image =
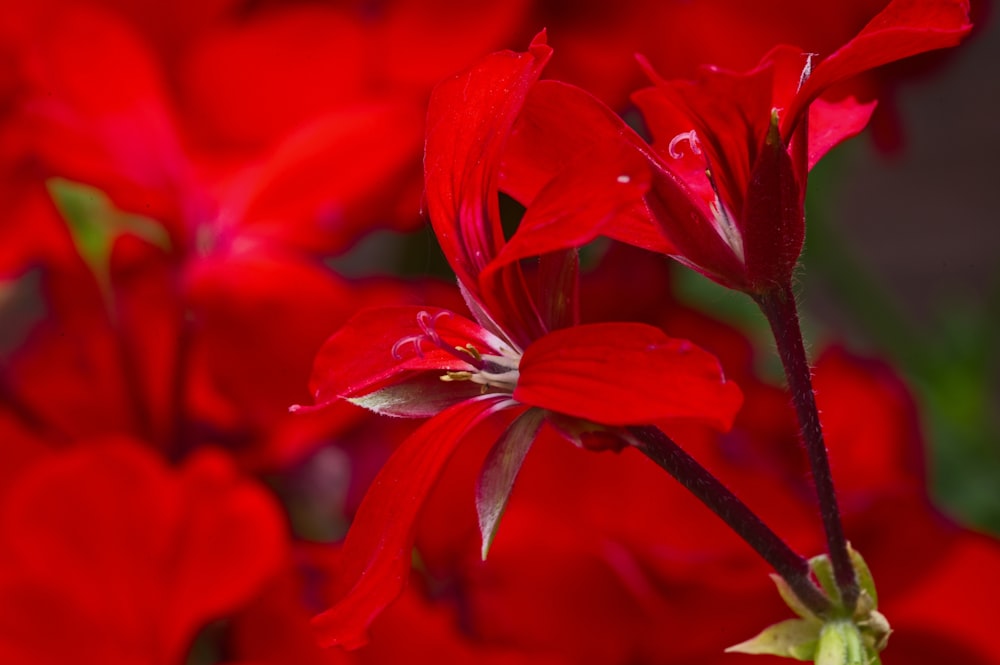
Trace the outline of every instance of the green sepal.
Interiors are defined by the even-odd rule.
[[[867,593],[871,600],[873,608],[878,606],[878,597],[873,577],[869,568],[862,556],[852,547],[848,543],[848,553],[858,581],[860,588]]]
[[[812,572],[822,588],[835,606],[842,607],[842,600],[839,588],[836,581],[832,565],[828,556],[824,554],[813,557],[809,560],[809,565]]]
[[[729,653],[741,653],[755,655],[773,655],[783,657],[789,657],[802,661],[812,660],[815,655],[822,625],[815,620],[805,619],[789,619],[770,626],[754,637],[741,643],[728,647],[725,651]]]
[[[824,624],[820,632],[819,639],[815,654],[815,665],[868,665],[869,660],[859,628],[850,620],[838,620]]]
[[[528,451],[545,419],[545,410],[535,408],[530,409],[515,420],[491,449],[482,467],[476,488],[476,504],[482,540],[481,557],[485,561],[497,531],[500,520],[506,508],[514,483]]]
[[[784,579],[778,575],[773,573],[769,576],[775,584],[780,595],[788,607],[794,611],[797,615],[803,619],[817,621],[818,617],[802,602]]]
[[[831,603],[830,611],[817,616],[801,601],[786,581],[776,575],[771,576],[783,600],[801,618],[788,620],[774,624],[750,640],[726,649],[727,652],[772,655],[806,661],[812,660],[817,665],[882,665],[878,653],[885,649],[892,631],[886,617],[877,610],[877,596],[872,575],[862,556],[849,547],[850,556],[860,589],[858,601],[852,614],[843,607],[841,595],[836,583],[832,565],[827,555],[819,555],[809,560],[810,570]]]

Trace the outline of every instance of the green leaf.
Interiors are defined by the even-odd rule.
[[[772,625],[751,639],[725,649],[726,653],[741,653],[755,655],[772,655],[792,658],[803,661],[812,660],[815,655],[822,625],[814,621],[803,619],[790,619]]]

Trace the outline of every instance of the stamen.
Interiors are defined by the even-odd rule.
[[[443,318],[452,316],[451,311],[440,311],[432,315],[426,311],[420,310],[415,317],[421,334],[406,336],[396,341],[391,350],[394,360],[401,361],[405,359],[403,351],[408,344],[412,344],[415,355],[422,359],[426,356],[423,347],[425,342],[445,352],[459,360],[478,369],[482,369],[485,365],[482,355],[472,344],[468,344],[464,347],[453,346],[444,341],[435,328],[437,322]]]
[[[476,362],[482,361],[482,356],[476,348],[470,343],[463,347],[454,347],[458,352],[466,353],[473,358]]]
[[[449,371],[439,377],[441,381],[449,382],[473,380],[473,372],[463,371]]]
[[[702,152],[696,130],[689,130],[691,131],[681,133],[673,137],[668,146],[668,152],[672,158],[677,159],[684,157],[685,153],[677,148],[683,142],[688,142],[692,155],[701,155]]]
[[[811,75],[812,69],[812,59],[819,56],[817,53],[805,53],[806,58],[806,62],[800,75],[800,81],[799,79],[798,89],[800,89]]]
[[[403,361],[403,356],[400,351],[406,344],[413,343],[415,354],[421,358],[425,358],[420,343],[424,339],[424,335],[415,335],[413,336],[409,336],[399,339],[393,346],[391,350],[392,357],[396,360]]]
[[[420,311],[417,315],[417,323],[424,334],[434,345],[441,346],[443,343],[440,337],[434,328],[439,319],[451,316],[451,312],[445,311],[439,312],[432,316],[427,311]]]
[[[506,371],[497,373],[495,372],[481,371],[474,374],[470,377],[471,382],[483,385],[484,387],[493,387],[512,392],[516,387],[519,376],[519,372],[516,368]]]
[[[407,336],[398,340],[392,347],[392,355],[397,360],[404,361],[403,351],[407,344],[412,344],[414,353],[420,358],[424,358],[423,344],[427,342],[457,359],[464,365],[473,368],[448,370],[438,377],[441,381],[448,382],[469,381],[481,385],[484,393],[490,389],[497,389],[508,392],[514,392],[519,376],[519,364],[521,355],[501,344],[497,356],[493,353],[483,354],[471,343],[460,346],[448,345],[435,329],[436,322],[444,316],[451,316],[451,312],[441,311],[433,315],[425,311],[419,311],[416,318],[421,334]]]

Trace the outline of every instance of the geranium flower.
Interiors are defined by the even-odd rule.
[[[633,323],[576,324],[576,253],[558,252],[541,257],[536,272],[526,272],[518,261],[498,261],[505,244],[499,211],[499,169],[506,140],[528,92],[551,52],[541,35],[526,53],[503,52],[488,57],[469,71],[442,83],[434,92],[429,109],[425,165],[428,210],[439,241],[452,266],[473,318],[439,308],[394,307],[362,311],[329,339],[316,360],[312,389],[318,409],[344,399],[388,415],[432,418],[400,446],[382,470],[362,504],[345,544],[340,603],[313,620],[323,644],[363,645],[367,626],[403,589],[409,568],[415,520],[421,505],[456,447],[465,438],[485,438],[490,427],[502,432],[482,468],[476,498],[485,557],[521,463],[540,428],[547,422],[574,443],[598,449],[625,445],[615,434],[623,426],[677,420],[698,420],[720,429],[728,428],[741,400],[739,390],[725,379],[715,358],[688,342],[671,338],[656,327]],[[612,146],[576,172],[552,179],[524,216],[554,226],[598,223],[611,219],[640,195],[647,185],[646,166],[632,154]]]
[[[605,141],[629,144],[648,158],[652,171],[651,184],[645,199],[648,206],[606,228],[575,226],[565,238],[565,244],[580,244],[601,233],[668,254],[723,285],[757,295],[789,283],[804,240],[804,199],[808,171],[829,149],[863,129],[875,106],[848,99],[832,101],[819,98],[834,86],[881,65],[924,52],[957,44],[969,32],[968,3],[961,0],[920,1],[894,0],[845,45],[823,58],[788,45],[776,46],[751,70],[743,74],[705,66],[694,81],[666,81],[645,65],[656,86],[634,96],[655,139],[651,147],[595,99],[575,87],[546,81],[537,86],[519,127],[515,167],[539,153],[563,152],[562,163],[577,160],[588,142]],[[521,177],[515,195],[520,201],[535,195],[539,179]],[[631,226],[646,214],[665,239],[650,241],[650,231],[638,232]],[[522,225],[521,233],[534,233],[530,225]],[[547,233],[554,247],[555,233]]]
[[[5,403],[21,403],[46,430],[45,437],[63,442],[113,432],[127,432],[160,447],[171,458],[210,441],[238,453],[243,465],[284,465],[329,435],[336,415],[331,410],[314,419],[288,417],[287,404],[309,398],[305,389],[314,354],[328,334],[364,304],[427,299],[390,280],[348,281],[316,260],[389,218],[365,204],[376,191],[381,202],[396,207],[383,194],[399,166],[415,184],[419,176],[423,108],[431,83],[403,110],[387,103],[341,107],[342,86],[329,99],[255,105],[252,116],[283,115],[266,136],[240,143],[219,139],[217,148],[196,147],[189,108],[166,81],[187,81],[135,21],[127,21],[114,7],[46,0],[0,28],[21,33],[11,53],[19,77],[9,109],[20,128],[18,178],[0,181],[0,195],[13,194],[1,225],[11,240],[0,251],[0,274],[22,275],[7,288],[23,290],[43,304],[4,351],[0,387]],[[236,40],[237,25],[223,31],[236,61],[245,62],[250,54],[269,53],[287,24],[268,14],[253,20],[254,40]],[[330,187],[331,170],[320,163],[336,154],[334,143],[361,157],[351,160],[351,176]],[[199,25],[199,44],[219,56],[223,26],[216,19]],[[330,34],[339,11],[303,8],[299,26],[311,20]],[[210,74],[224,75],[224,68],[198,60],[200,81],[208,88]],[[332,45],[321,61],[345,60],[353,47]],[[407,218],[416,221],[418,195],[414,192]],[[139,2],[130,5],[138,16],[149,3]],[[378,141],[370,141],[365,127],[377,129]],[[151,19],[148,27],[170,27]]]
[[[81,441],[75,448],[41,457],[20,472],[0,499],[0,563],[0,662],[54,665],[73,661],[117,665],[138,665],[183,662],[198,632],[210,622],[231,613],[251,599],[280,570],[287,546],[284,520],[279,506],[262,486],[238,472],[229,458],[214,449],[194,453],[179,468],[171,468],[142,441],[119,435]]]

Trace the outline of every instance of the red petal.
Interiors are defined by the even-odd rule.
[[[404,229],[402,222],[414,223],[417,219],[418,200],[413,200],[411,219],[391,220],[398,203],[396,196],[386,196],[387,186],[399,192],[406,189],[400,184],[419,178],[419,156],[422,134],[422,108],[408,99],[394,99],[383,103],[361,103],[328,114],[292,134],[258,167],[245,172],[225,193],[230,207],[225,213],[241,221],[241,233],[267,244],[279,243],[299,249],[326,254],[342,250],[377,223],[389,220]]]
[[[190,120],[195,123],[196,136],[211,137],[215,144],[256,147],[269,145],[325,112],[346,107],[366,98],[366,59],[356,57],[367,48],[364,26],[343,11],[310,3],[294,3],[263,12],[249,11],[234,20],[218,25],[209,38],[194,41],[182,62],[177,80]]]
[[[654,129],[657,149],[669,165],[678,159],[671,155],[670,147],[678,133],[695,129],[703,156],[692,157],[693,149],[685,151],[699,168],[688,168],[684,175],[693,176],[690,186],[707,198],[714,199],[715,189],[706,189],[705,160],[711,169],[721,200],[739,220],[744,197],[751,175],[756,150],[767,131],[773,102],[774,66],[766,61],[751,71],[739,73],[703,66],[695,81],[664,81],[647,65],[647,71],[656,84],[661,104],[642,110],[661,130]],[[639,104],[656,99],[656,95],[650,93],[635,98]],[[656,119],[656,113],[667,115],[662,119]]]
[[[268,432],[269,439],[279,421],[287,418],[287,405],[308,399],[306,388],[315,356],[322,343],[358,309],[360,302],[369,303],[373,295],[315,263],[284,254],[256,251],[244,251],[227,255],[218,252],[187,264],[184,283],[185,303],[197,321],[197,334],[190,335],[189,404],[197,419],[219,426],[230,419],[226,414],[237,413],[241,428]]]
[[[486,57],[470,70],[443,82],[436,87],[429,103],[425,157],[425,173],[427,209],[442,249],[460,280],[467,285],[477,285],[478,272],[499,252],[504,240],[498,207],[497,188],[500,155],[527,94],[552,51],[545,43],[543,32],[526,53],[500,52]]]
[[[516,124],[504,157],[504,166],[501,176],[503,190],[528,207],[528,215],[540,217],[539,212],[532,212],[535,200],[543,189],[548,190],[548,206],[552,205],[552,180],[561,174],[580,170],[583,165],[590,174],[576,175],[576,196],[597,196],[600,192],[592,191],[588,178],[598,183],[610,175],[613,183],[619,175],[630,175],[633,185],[639,187],[649,179],[638,162],[630,159],[623,148],[630,146],[637,154],[648,150],[644,141],[609,108],[585,91],[564,83],[546,80],[534,85]],[[599,230],[585,227],[576,232],[578,246],[587,242],[599,233],[654,251],[670,254],[673,250],[639,200],[626,209],[624,192],[619,191],[618,217],[613,225]],[[613,160],[623,172],[610,174],[615,164],[603,164],[603,160]],[[561,178],[565,186],[573,187],[571,177],[569,173]],[[532,221],[527,217],[521,223],[522,229]],[[604,187],[612,192],[619,188]],[[603,223],[598,217],[593,223]]]
[[[874,17],[856,37],[818,64],[800,90],[783,118],[782,135],[787,137],[798,122],[799,116],[810,102],[834,84],[887,63],[925,52],[958,44],[971,28],[968,17],[968,0],[894,0],[880,13]]]
[[[758,140],[765,135],[770,111],[771,72],[759,69],[743,75],[704,69],[697,82],[668,82],[656,77],[657,87],[637,92],[632,98],[642,111],[653,134],[655,147],[662,160],[663,168],[655,173],[647,201],[653,216],[676,249],[672,254],[680,261],[726,286],[742,289],[746,286],[745,269],[738,240],[727,241],[723,236],[741,236],[744,203]],[[688,141],[675,142],[691,130],[697,134],[697,148]],[[714,210],[718,198],[726,212]],[[709,180],[705,171],[710,168],[713,180]]]
[[[649,184],[649,167],[635,149],[625,145],[610,146],[600,145],[582,156],[578,167],[564,171],[551,180],[528,207],[515,234],[500,253],[499,257],[490,267],[508,264],[525,257],[536,256],[568,247],[578,247],[586,244],[607,231],[612,223],[618,226],[622,214],[641,204],[643,195]]]
[[[49,12],[35,40],[39,59],[32,71],[36,76],[30,110],[39,123],[32,135],[38,142],[37,150],[49,173],[96,186],[110,196],[118,207],[173,224],[182,213],[178,200],[194,195],[188,163],[182,152],[168,108],[166,90],[153,53],[129,25],[114,14],[91,4],[69,3]]]
[[[499,252],[504,242],[499,209],[498,184],[501,154],[528,92],[551,53],[542,33],[536,37],[527,53],[502,52],[488,56],[467,72],[441,83],[435,90],[430,101],[425,157],[425,171],[427,207],[440,245],[466,292],[476,304],[473,308],[485,311],[484,326],[488,320],[499,322],[515,344],[523,346],[531,339],[543,334],[545,330],[518,264],[512,265],[491,275],[489,282],[480,281],[480,272]]]
[[[181,470],[167,468],[149,449],[127,438],[93,441],[47,459],[28,469],[5,497],[0,528],[4,548],[3,582],[24,590],[31,603],[12,605],[7,595],[0,603],[0,662],[179,662],[198,630],[209,620],[231,613],[260,589],[263,582],[276,572],[285,554],[285,521],[272,496],[254,482],[239,476],[228,457],[204,449],[187,461]],[[34,656],[30,659],[6,657],[23,649]]]
[[[359,312],[325,343],[316,357],[310,387],[317,405],[322,406],[340,398],[366,395],[395,380],[407,377],[414,371],[424,370],[457,371],[475,369],[454,355],[416,338],[424,334],[418,324],[418,317],[427,316],[434,319],[433,328],[450,347],[472,344],[479,351],[497,352],[506,346],[504,342],[474,322],[443,309],[431,307],[402,306],[372,309]],[[408,338],[413,340],[399,344]]]
[[[520,363],[520,377],[513,397],[520,402],[606,425],[617,426],[640,424],[675,419],[699,420],[722,430],[728,429],[741,403],[741,393],[735,385],[726,381],[715,357],[687,341],[670,338],[658,328],[637,323],[600,323],[558,330],[540,339],[527,349]]]
[[[579,324],[579,251],[574,248],[541,255],[538,260],[538,280],[539,300],[543,309],[539,312],[548,331]]]
[[[861,132],[867,125],[876,107],[876,102],[862,104],[851,98],[838,102],[827,102],[821,99],[814,101],[810,107],[808,129],[809,134],[808,147],[808,171],[812,168],[829,150]]]
[[[336,605],[313,619],[313,625],[323,646],[341,645],[347,648],[356,648],[366,643],[368,626],[402,591],[407,581],[416,522],[420,509],[448,460],[467,432],[485,419],[515,404],[507,396],[487,395],[461,403],[443,412],[423,425],[398,448],[380,472],[361,504],[344,546],[340,601]],[[517,410],[511,410],[508,415],[517,416]]]

